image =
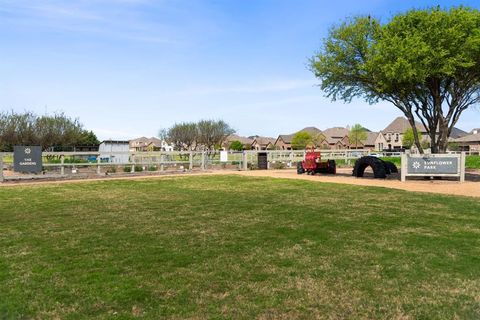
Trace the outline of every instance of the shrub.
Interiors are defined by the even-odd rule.
[[[282,162],[273,162],[275,163],[271,163],[270,168],[275,169],[284,169],[286,168],[286,164]]]
[[[116,173],[117,170],[116,166],[110,166],[106,168],[106,173]]]

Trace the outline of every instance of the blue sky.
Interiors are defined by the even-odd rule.
[[[366,13],[384,19],[396,13],[415,7],[465,5],[480,7],[475,1],[303,0],[76,0],[62,1],[0,0],[0,109],[5,110],[31,110],[40,114],[61,111],[72,117],[78,117],[86,128],[94,130],[101,139],[157,135],[160,128],[167,128],[176,122],[204,119],[225,119],[239,134],[275,136],[282,133],[290,133],[309,125],[324,128],[359,123],[373,130],[380,130],[401,113],[386,102],[371,106],[358,99],[349,104],[328,101],[316,85],[317,81],[306,67],[308,58],[318,49],[330,26],[348,17]],[[480,126],[480,108],[467,111],[457,126],[466,130]]]

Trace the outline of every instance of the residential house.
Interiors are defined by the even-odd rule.
[[[377,138],[380,133],[378,132],[374,132],[368,131],[366,132],[367,136],[366,140],[359,142],[356,147],[358,149],[364,149],[375,150],[375,143]],[[351,149],[355,149],[355,145],[351,145],[350,143],[349,148]]]
[[[224,149],[228,149],[233,141],[237,141],[241,142],[244,146],[245,149],[250,149],[254,139],[253,139],[249,137],[245,137],[234,134],[228,136],[227,137],[222,145],[222,146]]]
[[[276,140],[274,144],[276,149],[281,150],[291,150],[292,148],[291,144],[294,137],[297,133],[302,132],[306,132],[310,134],[314,139],[322,141],[324,137],[321,130],[315,127],[311,126],[312,127],[307,127],[292,134],[283,135],[279,135]]]
[[[348,128],[342,127],[333,127],[327,129],[323,131],[322,132],[328,145],[328,148],[340,150],[341,149],[348,149],[350,145],[349,144],[348,136],[349,130]]]
[[[129,148],[130,152],[163,151],[172,151],[174,146],[171,146],[163,140],[153,137],[149,138],[143,137],[138,138],[129,141]]]
[[[409,128],[411,128],[409,121],[404,117],[398,117],[392,121],[385,129],[380,132],[375,141],[375,149],[380,151],[387,150],[396,150],[405,148],[402,141],[405,131]],[[429,138],[424,126],[420,123],[416,122],[417,129],[421,136],[421,140]]]
[[[459,146],[460,150],[465,151],[476,152],[480,152],[480,128],[476,128],[471,131],[470,134],[465,135],[465,136],[454,139],[450,140],[455,143]]]
[[[411,128],[409,121],[404,117],[397,117],[393,122],[388,125],[385,129],[381,131],[377,138],[375,142],[376,149],[380,151],[385,150],[394,150],[403,149],[407,148],[403,144],[403,135],[407,129]],[[416,121],[416,126],[417,130],[420,135],[419,137],[421,141],[430,141],[431,139],[426,130],[424,126],[420,122]],[[463,137],[468,134],[466,132],[458,128],[454,127],[449,137],[451,140]]]
[[[251,149],[254,150],[264,150],[273,149],[276,140],[275,138],[267,137],[262,137],[258,136],[256,137],[255,137],[251,145]]]

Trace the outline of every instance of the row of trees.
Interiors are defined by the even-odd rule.
[[[82,145],[94,145],[99,144],[97,137],[92,131],[85,130],[78,119],[72,119],[68,117],[63,113],[57,113],[53,115],[38,116],[32,112],[17,113],[12,111],[10,112],[4,112],[0,113],[0,151],[5,152],[12,152],[14,145],[38,145],[42,146],[43,150],[49,150],[55,147],[68,147]]]
[[[160,132],[160,137],[173,145],[176,151],[189,151],[202,150],[210,152],[220,148],[227,137],[235,132],[224,120],[201,120],[197,122],[185,122],[176,124],[167,130],[163,129]]]

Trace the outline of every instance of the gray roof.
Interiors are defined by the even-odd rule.
[[[306,127],[297,132],[306,132],[313,136],[315,136],[322,133],[322,131],[316,127],[310,126],[311,127]]]
[[[133,139],[129,141],[130,148],[131,147],[145,147],[153,143],[153,145],[160,146],[162,141],[159,139],[154,137],[148,138],[144,137],[140,137],[140,138]]]
[[[274,144],[276,140],[275,138],[267,137],[256,137],[252,143],[252,145],[255,141],[258,145],[265,146],[267,146],[269,144]]]
[[[480,132],[476,134],[472,134],[458,138],[459,139],[455,139],[452,141],[459,142],[480,142]]]
[[[348,135],[349,131],[347,128],[341,127],[333,127],[327,129],[322,132],[323,133],[325,137],[334,138],[338,138],[340,139]]]
[[[311,127],[306,127],[294,133],[290,134],[283,134],[279,135],[275,142],[279,140],[277,139],[281,139],[286,143],[291,143],[292,140],[295,135],[296,134],[300,132],[305,132],[309,133],[312,137],[316,137],[317,135],[322,134],[322,131],[316,127],[310,126]]]
[[[285,142],[283,143],[291,143],[293,138],[296,135],[294,134],[289,134],[287,135],[279,135],[277,139],[276,140],[277,142],[280,138],[281,139]]]
[[[376,138],[378,137],[379,133],[380,132],[367,132],[367,139],[362,143],[366,146],[374,146],[375,144]]]
[[[234,134],[230,135],[226,138],[226,141],[230,143],[234,141],[238,141],[245,145],[248,145],[252,143],[254,139],[249,138],[247,137],[241,136]]]
[[[468,133],[456,127],[454,127],[451,132],[450,134],[450,138],[457,139],[455,138],[460,138],[465,136],[469,134]]]
[[[406,130],[411,127],[409,121],[404,117],[398,117],[392,121],[383,131],[382,129],[382,133],[389,133],[387,132],[394,133],[405,133]],[[426,132],[425,127],[420,123],[416,121],[416,128],[422,132]]]

